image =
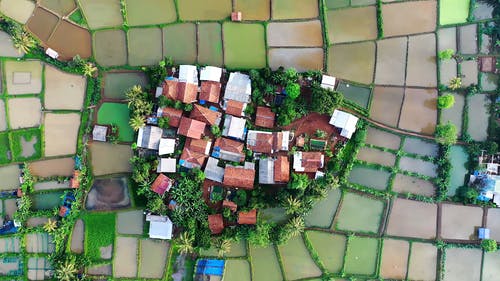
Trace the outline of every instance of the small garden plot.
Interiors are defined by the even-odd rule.
[[[244,260],[226,260],[225,264],[224,275],[224,280],[231,280],[248,281],[252,280],[251,275],[251,270],[248,261]]]
[[[50,12],[40,7],[38,7],[34,12],[33,16],[30,19],[26,26],[32,33],[38,37],[41,41],[46,42],[49,38],[59,21],[58,17]]]
[[[130,26],[153,25],[168,23],[175,21],[177,18],[176,10],[174,0],[151,0],[147,1],[137,0],[126,0],[125,3],[127,11],[127,22]]]
[[[86,198],[85,208],[89,210],[108,210],[123,209],[131,206],[131,202],[129,192],[127,177],[116,177],[114,178],[107,178],[94,180],[92,187]],[[121,226],[121,230],[123,230],[124,226]]]
[[[27,61],[5,61],[4,67],[7,92],[10,95],[37,94],[41,92],[42,88],[42,76],[43,66],[41,62],[32,60]]]
[[[429,135],[435,134],[434,133],[437,121],[437,91],[434,89],[427,89],[407,88],[405,91],[405,96],[403,105],[401,110],[401,114],[399,122],[399,127],[406,130],[413,131]]]
[[[252,275],[254,280],[269,281],[279,280],[283,280],[280,265],[275,251],[273,246],[269,246],[265,248],[261,247],[250,247],[250,254],[252,265]]]
[[[435,187],[432,182],[425,180],[405,175],[401,174],[397,174],[394,180],[392,190],[399,193],[408,193],[421,195],[430,197],[435,195]]]
[[[43,232],[45,233],[30,233],[26,234],[26,251],[29,253],[51,253],[54,251],[55,247],[53,239],[53,237],[47,233]]]
[[[148,84],[148,79],[143,72],[108,72],[104,74],[104,98],[126,100],[125,92],[129,89],[135,85],[141,85],[144,89]]]
[[[119,212],[117,216],[117,233],[122,234],[137,235],[141,235],[143,232],[143,227],[144,215],[142,210],[131,210],[133,211]]]
[[[17,204],[17,200],[15,199],[7,199],[3,201],[4,209],[4,215],[9,217],[12,218],[18,209]]]
[[[0,56],[3,57],[17,57],[15,58],[21,57],[25,54],[23,53],[19,53],[17,49],[14,47],[11,36],[5,32],[4,31],[0,31]],[[2,82],[0,82],[0,91],[2,88]],[[1,67],[1,63],[0,66],[0,75],[2,74]]]
[[[391,36],[396,36],[429,32],[434,32],[436,25],[437,5],[437,1],[413,1],[411,2],[384,4],[382,8],[382,13],[384,29],[384,36],[390,37]]]
[[[318,2],[314,0],[272,0],[272,17],[274,20],[285,19],[294,19],[313,18],[317,18],[319,15]]]
[[[469,0],[440,0],[439,24],[441,25],[456,24],[466,22],[469,12]]]
[[[45,181],[43,182],[38,182],[34,184],[34,190],[37,191],[49,190],[60,189],[68,189],[70,188],[69,183],[69,181],[62,182],[54,181]]]
[[[60,191],[56,192],[44,193],[37,193],[30,196],[32,200],[32,209],[35,210],[51,210],[59,205],[59,204],[62,199],[60,199],[64,196],[64,192]]]
[[[418,35],[409,37],[406,85],[408,86],[437,87],[436,63],[435,36],[432,32],[431,34]]]
[[[51,271],[52,271],[52,267],[48,259],[44,257],[30,257],[28,260],[27,270],[28,270],[27,276],[29,280],[44,280],[48,279]]]
[[[359,184],[365,186],[380,190],[385,190],[387,186],[389,177],[390,177],[390,173],[386,171],[382,170],[377,170],[366,166],[358,165],[351,170],[348,181],[355,184]]]
[[[446,251],[446,259],[444,269],[444,276],[443,281],[459,281],[480,280],[481,270],[481,265],[482,251],[478,249],[452,248],[448,248]]]
[[[246,248],[246,241],[242,240],[238,241],[232,241],[231,243],[231,247],[230,251],[226,254],[224,254],[224,257],[243,257],[247,255]],[[218,250],[214,248],[210,248],[206,250],[202,249],[199,253],[203,256],[211,256],[213,257],[218,256]]]
[[[134,133],[133,129],[129,126],[130,114],[130,110],[127,104],[121,103],[104,103],[99,107],[97,121],[99,124],[114,125],[118,126],[119,137],[118,139],[123,142],[130,142],[134,141]]]
[[[407,51],[407,43],[408,41],[406,37],[400,37],[398,38],[393,38],[377,41],[377,64],[375,78],[375,83],[381,85],[394,85],[403,86],[405,82],[406,59]]]
[[[110,0],[106,1],[96,0],[80,0],[79,3],[84,13],[88,23],[90,29],[95,29],[107,27],[112,27],[121,26],[123,23],[123,19],[121,11],[121,5],[119,0]]]
[[[111,276],[113,272],[112,265],[110,264],[103,264],[105,265],[100,265],[88,267],[87,274],[90,275],[107,276]]]
[[[79,128],[80,124],[80,114],[75,113],[63,114],[46,113],[44,122],[45,128],[44,132],[45,156],[54,156],[75,154]]]
[[[399,164],[399,168],[403,170],[421,175],[431,177],[436,177],[437,175],[437,165],[431,162],[428,162],[421,159],[419,159],[408,157],[402,157],[400,160]]]
[[[33,10],[35,9],[35,5],[32,1],[26,0],[4,0],[0,2],[0,12],[6,16],[13,19],[21,24],[25,24],[28,20],[32,14]]]
[[[75,222],[72,232],[70,248],[73,253],[77,253],[79,254],[83,253],[84,249],[84,234],[85,226],[83,220],[80,219]]]
[[[366,143],[380,147],[383,147],[395,150],[399,150],[401,139],[400,137],[394,134],[392,134],[383,130],[377,129],[373,127],[368,127],[367,132]]]
[[[203,64],[219,66],[223,66],[223,50],[221,25],[218,23],[199,23],[198,26],[198,53],[197,60],[199,64]],[[176,48],[175,43],[173,48]],[[254,1],[256,0],[249,0]]]
[[[465,166],[468,160],[468,155],[463,147],[459,146],[452,146],[450,151],[451,171],[450,182],[448,190],[448,196],[453,196],[458,188],[463,185],[465,180],[465,176],[468,172]]]
[[[496,251],[498,252],[490,253],[484,253],[483,263],[482,274],[482,279],[480,280],[487,281],[494,281],[499,278],[498,277],[500,274],[500,267],[498,267],[498,264],[500,264],[500,252]]]
[[[438,253],[437,249],[434,245],[425,243],[413,242],[411,249],[411,255],[409,260],[408,273],[408,279],[413,280],[436,280],[436,269],[437,265]]]
[[[488,135],[487,133],[489,116],[488,109],[489,99],[487,95],[484,94],[474,95],[475,96],[468,97],[469,109],[467,114],[469,119],[468,124],[467,132],[473,140],[478,141],[485,141]]]
[[[440,83],[444,85],[446,85],[450,82],[452,78],[457,77],[457,62],[453,59],[449,59],[451,60],[445,60],[440,62],[440,69],[439,67],[440,75]]]
[[[482,73],[480,74],[481,78],[481,87],[483,91],[492,91],[496,90],[498,83],[498,76],[494,74],[488,73]]]
[[[173,58],[176,63],[193,63],[196,61],[197,53],[196,28],[195,24],[191,23],[182,23],[178,24],[170,25],[163,28],[163,52],[164,56],[169,56]],[[217,46],[217,43],[214,44]],[[222,50],[221,53],[222,56]]]
[[[442,51],[447,49],[458,50],[457,47],[457,36],[456,27],[447,27],[449,28],[444,28],[440,29],[437,31],[438,37],[438,47],[439,51]]]
[[[403,240],[387,239],[383,239],[383,247],[381,259],[380,272],[380,276],[385,279],[396,279],[405,280],[407,272],[407,267],[409,251],[409,243]]]
[[[9,163],[12,159],[9,143],[9,140],[8,133],[0,133],[0,164],[2,164]],[[1,190],[1,186],[0,188]]]
[[[377,27],[376,6],[368,6],[366,7],[361,7],[327,11],[326,16],[327,18],[329,43],[339,43],[372,40],[377,38]]]
[[[398,122],[400,115],[402,105],[404,96],[404,88],[396,87],[382,87],[378,86],[374,88],[373,100],[370,109],[370,113],[371,117],[375,120],[393,127],[397,127]]]
[[[236,0],[234,3],[234,11],[241,11],[243,15],[243,20],[259,20],[264,21],[269,20],[271,7],[270,0]]]
[[[450,204],[441,204],[441,231],[440,235],[443,239],[464,240],[473,240],[476,234],[477,228],[482,226],[483,214],[483,209],[479,207],[475,207]]]
[[[268,51],[268,59],[269,67],[275,70],[282,66],[282,67],[287,68],[294,68],[300,72],[311,70],[320,70],[323,68],[324,52],[322,48],[270,48]]]
[[[39,98],[32,97],[28,98],[15,98],[9,99],[7,104],[9,116],[10,126],[11,129],[27,128],[39,126],[41,122],[41,112],[42,108],[41,103]]]
[[[321,23],[318,19],[312,21],[296,22],[272,22],[267,25],[267,45],[271,47],[323,47],[323,40]]]
[[[371,84],[373,80],[374,67],[375,61],[375,44],[372,42],[363,42],[361,43],[345,44],[332,46],[329,50],[328,63],[328,73],[347,80],[358,82],[364,84]]]
[[[102,30],[94,33],[93,38],[94,47],[93,45],[95,59],[99,64],[106,67],[109,66],[114,66],[125,65],[127,62],[127,50],[126,35],[124,31],[120,30]]]
[[[359,160],[365,161],[365,162],[378,164],[380,165],[392,167],[394,164],[397,156],[391,153],[374,148],[364,147],[362,147],[358,153],[357,158]]]
[[[467,25],[458,27],[459,37],[458,35],[459,40],[459,44],[458,48],[460,53],[463,54],[476,54],[478,50],[477,49],[477,25],[475,24],[470,24],[472,25]]]
[[[115,213],[87,213],[82,216],[85,226],[85,253],[92,261],[96,261],[104,259],[111,259],[114,240],[115,232]]]
[[[363,237],[355,237],[349,238],[347,254],[345,260],[345,271],[350,274],[367,275],[371,276],[375,274],[378,261],[378,257],[379,241],[378,239]]]
[[[337,222],[335,226],[336,229],[349,231],[373,233],[378,233],[380,228],[381,220],[385,206],[384,202],[364,196],[353,193],[345,193],[337,218]]]
[[[47,222],[49,218],[45,217],[30,217],[27,221],[27,223],[26,223],[28,227],[35,227],[42,226]],[[51,219],[56,220],[55,218],[51,218]]]
[[[425,156],[436,157],[438,153],[438,146],[434,143],[429,142],[422,139],[412,138],[409,137],[405,139],[405,142],[403,146],[403,150],[407,153],[421,155],[421,156]]]
[[[266,63],[265,36],[265,31],[263,26],[259,24],[251,24],[229,23],[227,22],[223,24],[224,52],[226,66],[230,68],[258,68],[265,67]],[[241,34],[246,34],[242,38]]]
[[[42,0],[40,3],[42,6],[62,16],[68,15],[68,14],[74,10],[77,6],[74,0]]]
[[[90,33],[87,29],[74,24],[64,20],[58,24],[47,44],[54,49],[58,50],[59,54],[59,59],[70,60],[75,56],[78,55],[82,58],[86,59],[92,56],[92,38]]]
[[[115,145],[107,143],[95,142],[90,145],[91,160],[93,173],[96,176],[110,174],[122,173],[126,173],[131,172],[131,166],[129,160],[132,156],[132,151],[129,145]]]
[[[389,217],[386,232],[389,235],[395,236],[410,237],[426,239],[432,239],[436,237],[437,211],[437,205],[433,204],[404,199],[396,198],[393,203]]]
[[[169,252],[169,245],[167,242],[147,239],[140,240],[140,260],[139,277],[144,278],[162,278],[166,264],[167,256]]]
[[[444,123],[450,122],[456,126],[458,134],[460,135],[462,130],[462,120],[463,110],[465,102],[465,99],[463,95],[454,93],[453,94],[455,101],[455,103],[452,108],[440,110],[442,111],[440,113],[441,123],[446,124]]]
[[[45,86],[44,107],[47,109],[76,110],[80,110],[83,105],[86,88],[86,79],[82,76],[70,74],[60,71],[54,67],[48,66],[45,70]]]
[[[473,84],[477,84],[478,82],[478,66],[476,61],[474,60],[470,60],[472,61],[463,61],[461,64],[461,74],[460,72],[462,79],[462,86],[465,87],[469,86]]]
[[[286,222],[289,218],[289,216],[285,213],[285,209],[281,207],[277,207],[273,208],[268,208],[260,210],[259,209],[260,215],[265,220],[277,223]]]
[[[312,209],[305,218],[305,224],[309,227],[313,227],[330,228],[342,194],[340,189],[333,189],[328,192],[328,194],[326,198],[316,203]]]
[[[137,275],[137,260],[138,240],[137,238],[127,237],[117,237],[116,244],[116,249],[113,261],[114,277],[122,277],[135,278]]]
[[[321,275],[321,271],[316,265],[312,259],[300,235],[290,239],[286,244],[278,246],[282,262],[283,268],[284,273],[287,280],[293,280],[305,278],[315,277]]]
[[[500,240],[500,209],[494,208],[489,208],[487,214],[486,227],[490,229],[491,237],[491,239],[498,241]]]
[[[352,101],[363,108],[368,109],[371,92],[371,88],[367,87],[360,86],[354,85],[341,81],[338,85],[337,90],[343,94],[345,98],[351,101]]]
[[[181,0],[177,2],[177,6],[179,14],[179,18],[184,21],[193,21],[216,20],[222,20],[227,18],[231,14],[232,10],[232,0],[212,0],[208,6],[205,0]]]
[[[20,251],[20,238],[18,237],[8,237],[6,238],[1,238],[0,241],[0,252],[3,253],[19,253]]]
[[[162,51],[162,34],[161,29],[157,28],[133,28],[128,31],[128,61],[129,65],[133,66],[152,65],[156,64],[163,58]],[[149,42],[149,44],[144,44],[144,42]],[[164,55],[168,55],[168,53]]]
[[[66,158],[62,158],[47,160],[32,162],[29,163],[28,166],[31,172],[34,176],[43,177],[66,176],[71,176],[73,173],[75,162],[73,158],[70,157]],[[17,172],[16,180],[18,183],[19,172]],[[16,166],[18,171],[20,169]]]
[[[328,233],[326,232],[312,231],[308,231],[306,235],[312,246],[317,253],[321,261],[325,267],[328,272],[335,273],[340,272],[342,268],[344,261],[344,253],[346,249],[346,237],[342,235]]]
[[[29,160],[37,159],[41,157],[41,134],[39,129],[28,129],[30,130],[14,131],[10,132],[10,141],[12,152],[12,157],[14,161],[19,162]]]

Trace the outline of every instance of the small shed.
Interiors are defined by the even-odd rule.
[[[174,153],[175,150],[176,140],[171,138],[162,138],[161,140],[160,138],[159,149],[159,155],[163,155],[170,154]]]
[[[232,12],[231,15],[231,20],[234,22],[241,22],[242,20],[242,12],[236,11],[238,12]]]
[[[479,228],[478,231],[478,238],[482,240],[485,239],[489,239],[490,237],[490,229],[486,228]]]
[[[173,224],[171,220],[166,216],[161,216],[148,214],[146,217],[146,221],[150,221],[149,233],[149,237],[153,239],[158,239],[169,240],[172,238]]]
[[[336,78],[332,76],[324,75],[322,76],[321,87],[325,89],[335,90],[336,82]]]
[[[92,133],[92,138],[95,142],[96,141],[106,142],[106,138],[108,131],[108,127],[106,126],[98,125],[94,125],[94,127]]]
[[[157,173],[175,173],[176,171],[177,158],[160,158],[159,161],[157,168]]]

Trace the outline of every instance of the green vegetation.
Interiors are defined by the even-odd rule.
[[[85,26],[87,25],[87,23],[82,13],[81,13],[80,9],[78,9],[74,11],[69,17],[70,20],[80,25]]]
[[[377,21],[377,31],[378,31],[377,35],[377,39],[382,39],[384,36],[384,26],[383,21],[382,4],[383,6],[382,0],[377,0],[376,3]]]
[[[452,49],[445,49],[447,50],[440,51],[438,54],[438,58],[441,60],[448,60],[452,58],[455,54],[455,51]]]
[[[11,145],[12,153],[13,160],[19,162],[28,160],[37,159],[41,157],[41,136],[40,131],[37,127],[33,129],[30,129],[10,132],[9,136],[9,140]],[[33,146],[34,152],[30,156],[24,149],[29,150],[30,142],[33,142],[34,140]],[[23,148],[23,143],[26,143],[25,148]]]
[[[438,4],[440,4],[439,13],[439,24],[442,25],[454,24],[463,23],[467,20],[469,13],[469,5],[470,0],[443,0]]]
[[[484,251],[489,252],[493,252],[497,251],[498,246],[496,241],[492,239],[485,239],[481,241],[481,246]]]
[[[116,103],[103,103],[99,109],[97,116],[98,124],[104,124],[108,125],[115,124],[118,128],[119,140],[125,142],[130,142],[134,141],[134,133],[132,129],[129,124],[129,109],[126,104]]]
[[[85,250],[86,254],[91,260],[96,261],[102,260],[101,255],[100,248],[109,246],[113,245],[115,236],[115,213],[85,213],[82,217],[85,224]]]
[[[10,160],[8,156],[9,148],[9,140],[8,133],[0,133],[0,164],[4,164],[10,162]]]
[[[454,105],[455,101],[455,99],[453,95],[451,94],[447,94],[439,96],[438,101],[438,108],[441,109],[446,109],[450,108]]]
[[[448,87],[452,90],[456,90],[460,89],[460,88],[462,84],[462,78],[458,77],[455,77],[451,79],[448,85]]]
[[[441,124],[437,125],[436,130],[435,136],[436,138],[436,142],[441,143],[439,144],[450,145],[456,143],[457,139],[457,129],[455,125],[450,122],[449,122],[445,124]]]

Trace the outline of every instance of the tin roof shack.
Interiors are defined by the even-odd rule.
[[[98,125],[96,124],[93,129],[92,134],[92,138],[95,142],[96,141],[106,142],[106,140],[108,132],[108,127],[106,126]]]
[[[340,135],[346,138],[351,139],[352,135],[356,130],[356,125],[359,118],[351,114],[338,110],[334,110],[334,112],[329,122],[329,124],[333,125],[341,130]]]
[[[225,90],[224,97],[224,101],[231,100],[247,103],[250,102],[251,90],[251,81],[249,76],[245,74],[238,72],[234,72],[230,74]]]
[[[214,148],[212,152],[212,156],[224,160],[234,162],[244,162],[245,156],[243,153],[244,143],[226,138],[217,138],[214,145]]]
[[[226,186],[245,189],[250,190],[254,188],[255,171],[255,167],[254,163],[246,162],[244,166],[236,166],[226,165],[224,175],[223,184]]]
[[[280,184],[289,182],[290,172],[290,164],[287,156],[280,156],[275,159],[271,158],[265,158],[259,160],[259,184]]]
[[[157,171],[157,173],[174,173],[176,172],[176,168],[177,160],[176,158],[160,158],[158,162]]]
[[[141,148],[145,148],[153,150],[159,150],[159,146],[161,137],[162,137],[163,131],[161,128],[154,126],[145,126],[141,128],[138,130],[137,146]]]
[[[171,220],[166,216],[161,216],[149,214],[147,214],[146,217],[146,221],[150,221],[149,233],[149,237],[153,239],[157,239],[170,240],[172,237],[173,228],[173,224]]]
[[[205,178],[213,181],[221,183],[223,182],[224,172],[224,168],[218,166],[219,160],[215,158],[211,157],[209,157],[204,171],[205,175]]]

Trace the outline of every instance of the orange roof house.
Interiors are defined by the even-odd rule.
[[[156,193],[160,195],[162,195],[166,192],[170,190],[170,189],[173,185],[173,180],[169,178],[163,174],[159,174],[151,186],[151,190]]]
[[[168,117],[169,119],[169,126],[174,127],[179,127],[180,122],[183,112],[181,109],[177,109],[169,107],[165,107],[167,108],[162,108],[161,111],[162,117]]]
[[[211,146],[212,142],[210,141],[198,139],[189,139],[187,140],[180,158],[179,164],[184,167],[189,168],[199,168],[203,166],[206,159],[209,153]]]
[[[258,210],[254,209],[248,212],[239,212],[238,215],[238,224],[255,225],[257,222],[257,211]]]
[[[289,181],[290,175],[290,163],[287,156],[279,156],[274,163],[274,181],[280,183],[285,183]]]
[[[235,212],[237,209],[237,204],[231,201],[227,200],[223,200],[223,204],[222,206],[226,208],[228,208],[233,212]]]
[[[320,152],[296,152],[294,155],[293,168],[296,172],[300,172],[313,173],[317,171],[324,166],[324,155]]]
[[[182,117],[180,121],[179,127],[177,133],[184,136],[196,139],[201,139],[201,138],[204,133],[205,128],[206,124],[197,120],[192,119],[190,118]]]
[[[274,147],[274,143],[275,139],[274,135],[272,132],[250,131],[249,131],[247,135],[247,148],[255,152],[264,153],[272,153],[275,151]]]
[[[246,107],[246,103],[241,102],[239,101],[231,100],[227,100],[225,103],[225,110],[226,114],[228,114],[239,117],[244,115],[244,111]]]
[[[214,151],[212,154],[213,157],[219,158],[223,160],[235,162],[244,162],[245,156],[243,153],[244,143],[226,138],[217,138],[214,144]]]
[[[197,98],[198,86],[198,85],[190,83],[184,82],[179,82],[178,85],[178,100],[184,103],[191,103],[195,102]]]
[[[180,83],[176,80],[166,80],[163,85],[163,90],[162,94],[167,98],[169,99],[176,100],[178,99],[178,83]]]
[[[224,228],[224,224],[222,214],[216,214],[212,215],[208,215],[209,228],[212,234],[221,234]]]
[[[224,185],[239,188],[250,190],[254,188],[255,168],[236,167],[227,165],[225,169],[223,183]]]
[[[256,116],[255,125],[260,127],[269,128],[273,128],[274,126],[275,117],[275,113],[271,111],[271,109],[267,107],[258,106],[256,112]]]
[[[207,108],[197,104],[195,104],[192,111],[191,110],[190,118],[191,118],[198,121],[203,122],[209,125],[219,125],[221,120],[222,114],[222,113]]]
[[[201,91],[199,97],[200,100],[205,100],[203,101],[214,103],[218,103],[219,101],[221,90],[221,83],[213,81],[202,81],[201,84]]]

